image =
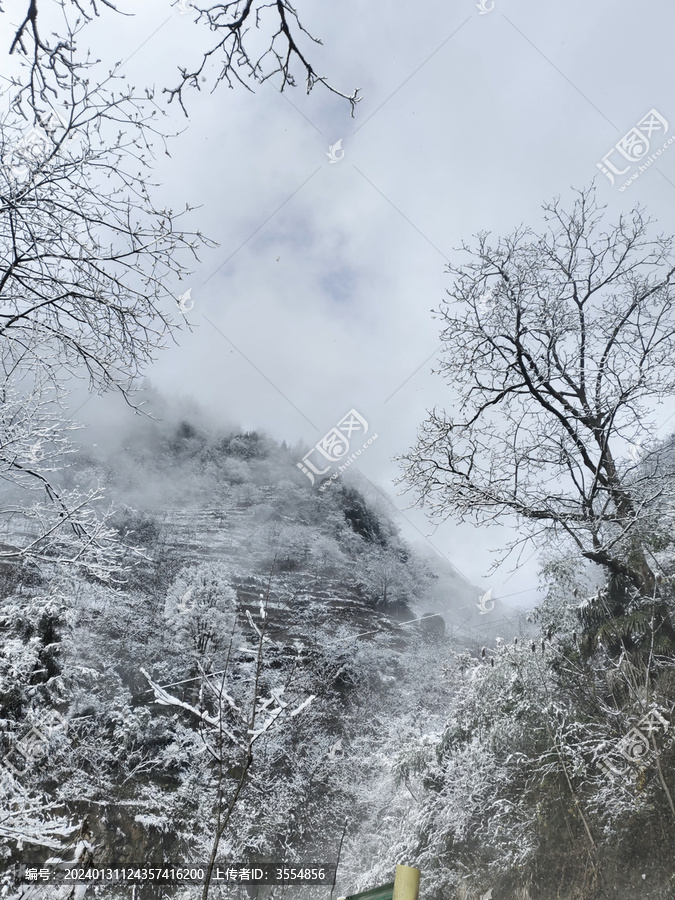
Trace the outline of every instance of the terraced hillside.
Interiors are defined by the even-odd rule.
[[[76,571],[65,573],[47,563],[33,572],[7,574],[3,604],[7,623],[20,604],[27,627],[14,629],[14,657],[7,659],[0,696],[11,723],[6,749],[51,708],[68,724],[53,736],[46,759],[4,786],[11,793],[30,789],[40,802],[21,824],[24,834],[6,859],[8,874],[19,864],[43,865],[46,846],[68,855],[57,832],[77,834],[86,820],[95,864],[111,866],[131,857],[158,865],[167,860],[207,860],[212,849],[214,827],[237,784],[247,732],[232,710],[273,710],[280,715],[255,745],[255,762],[218,847],[218,858],[336,860],[337,845],[349,819],[339,874],[349,883],[364,869],[364,855],[382,852],[382,833],[394,828],[409,798],[407,785],[396,781],[392,748],[442,725],[451,686],[441,672],[456,643],[414,622],[431,602],[440,576],[406,546],[390,518],[351,486],[338,482],[322,493],[311,488],[295,466],[295,454],[254,434],[213,438],[184,423],[171,432],[155,434],[98,458],[84,452],[66,474],[67,485],[81,488],[103,482],[118,508],[111,521],[129,549],[115,584],[104,584]],[[457,606],[475,601],[477,590],[451,576]],[[22,689],[9,685],[11,664],[33,669]],[[233,698],[226,716],[216,694]],[[161,888],[145,888],[142,896],[163,896]],[[222,747],[225,732],[233,739]]]

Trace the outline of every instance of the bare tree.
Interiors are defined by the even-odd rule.
[[[215,3],[211,0],[197,5],[193,0],[181,1],[194,15],[197,26],[205,26],[213,36],[213,44],[193,67],[179,67],[180,79],[175,88],[166,88],[170,101],[177,98],[185,114],[184,93],[190,86],[199,90],[214,64],[217,69],[213,90],[224,80],[231,88],[236,81],[251,91],[248,81],[262,83],[277,78],[280,91],[297,84],[293,69],[295,63],[304,77],[307,94],[317,83],[349,102],[352,114],[359,99],[359,88],[348,94],[335,88],[325,76],[318,74],[302,43],[323,44],[302,25],[297,9],[287,0],[227,0]],[[107,0],[27,0],[26,11],[16,28],[9,52],[22,56],[28,63],[29,75],[20,98],[35,107],[39,100],[71,83],[73,78],[83,79],[89,61],[76,62],[76,39],[82,28],[105,8],[121,13],[117,5]],[[56,13],[63,23],[51,37],[38,22],[38,10],[46,10],[52,17]],[[257,33],[263,32],[262,51]]]
[[[0,835],[5,842],[13,841],[22,845],[29,844],[59,850],[63,845],[63,839],[73,834],[78,828],[64,814],[64,808],[62,803],[50,800],[43,796],[26,796],[26,792],[14,783],[5,768],[0,771],[0,804],[4,813],[0,825]]]
[[[378,548],[366,556],[357,571],[361,580],[363,580],[374,597],[376,602],[386,609],[388,605],[410,600],[420,586],[416,583],[415,574],[419,577],[421,573],[413,573],[410,567],[401,561],[395,552]]]
[[[208,675],[211,670],[214,654],[227,645],[227,640],[234,631],[237,601],[235,592],[230,585],[231,573],[228,566],[221,562],[208,561],[182,570],[175,579],[167,594],[165,606],[165,621],[181,645],[191,652],[196,665]]]
[[[651,234],[650,222],[638,207],[605,229],[593,187],[578,193],[570,213],[557,201],[544,205],[546,228],[539,234],[524,226],[492,245],[487,234],[478,234],[476,248],[464,247],[470,261],[448,269],[455,277],[454,286],[438,314],[443,321],[444,356],[440,370],[457,394],[455,415],[434,408],[423,425],[416,445],[404,458],[404,480],[436,517],[467,519],[480,523],[518,521],[523,530],[507,549],[511,551],[537,538],[570,542],[576,552],[628,583],[640,598],[653,598],[658,587],[651,552],[668,541],[672,530],[673,466],[668,456],[654,449],[636,460],[628,450],[649,436],[654,404],[675,392],[674,239]]]
[[[360,98],[358,88],[348,95],[330,84],[326,76],[319,76],[301,45],[303,39],[316,44],[323,43],[301,25],[297,9],[287,0],[274,0],[267,2],[248,0],[233,0],[215,3],[209,1],[198,5],[191,2],[197,13],[196,21],[207,26],[216,37],[214,45],[203,54],[200,63],[192,69],[180,67],[180,81],[176,87],[168,90],[170,101],[177,97],[185,113],[184,90],[189,87],[200,89],[200,79],[213,61],[220,66],[213,89],[224,81],[231,87],[237,82],[250,89],[240,72],[244,72],[248,79],[262,84],[278,76],[280,93],[288,86],[297,86],[291,66],[295,60],[304,76],[307,94],[317,83],[349,102],[352,116]],[[247,35],[252,24],[257,30],[264,26],[267,34],[267,47],[261,52],[251,49],[254,41]]]
[[[183,232],[177,227],[180,215],[152,203],[147,175],[152,159],[151,137],[163,138],[153,125],[155,111],[151,98],[135,96],[130,88],[117,93],[105,83],[74,90],[67,109],[43,109],[43,125],[22,133],[15,117],[7,116],[0,124],[0,148],[3,162],[0,204],[0,353],[6,371],[28,368],[49,374],[56,384],[67,374],[78,374],[84,367],[94,389],[118,388],[126,395],[132,383],[171,330],[173,320],[167,303],[176,297],[170,287],[185,275],[186,253],[195,258],[198,247],[205,242],[200,234]]]
[[[145,669],[140,668],[153,690],[157,704],[183,709],[199,722],[201,737],[215,771],[215,823],[201,900],[208,900],[220,844],[232,822],[235,811],[245,792],[260,739],[289,724],[290,720],[305,710],[315,700],[315,695],[309,695],[292,710],[289,689],[296,665],[291,666],[283,681],[274,687],[266,685],[265,660],[265,647],[272,643],[266,633],[268,624],[268,609],[272,576],[271,570],[265,595],[260,594],[258,623],[248,609],[244,610],[254,646],[244,651],[253,663],[251,676],[244,686],[235,658],[236,648],[233,643],[237,628],[236,618],[232,623],[231,637],[224,670],[210,675],[201,667],[202,679],[199,707],[181,700],[153,681]]]
[[[42,373],[25,373],[27,385],[16,384],[8,375],[0,383],[0,478],[4,481],[0,509],[0,564],[25,559],[40,560],[53,564],[77,565],[101,580],[111,580],[124,566],[124,547],[108,521],[111,513],[99,509],[103,496],[100,488],[68,489],[57,483],[54,476],[66,465],[76,448],[68,436],[77,426],[68,423],[62,400]]]
[[[27,373],[59,403],[63,397],[63,379],[86,372],[93,390],[119,389],[130,404],[135,380],[178,326],[174,320],[176,285],[187,275],[186,261],[208,242],[199,234],[179,229],[180,214],[154,204],[149,176],[156,142],[167,153],[166,137],[155,124],[159,110],[152,93],[118,86],[117,67],[96,80],[97,62],[78,49],[85,25],[103,12],[123,14],[111,0],[26,0],[25,11],[18,19],[8,53],[19,61],[11,86],[11,109],[0,122],[0,359],[8,392],[26,384]],[[294,59],[304,70],[308,92],[316,82],[348,99],[354,109],[358,94],[344,95],[317,74],[301,46],[301,37],[320,44],[302,26],[295,9],[285,0],[269,4],[246,1],[191,7],[199,22],[216,35],[216,42],[194,70],[182,69],[179,86],[167,92],[170,100],[177,96],[182,107],[185,88],[202,84],[207,65],[219,58],[223,64],[215,82],[242,80],[240,72],[261,83],[280,74],[280,89],[295,83],[291,69]],[[57,490],[34,456],[26,466],[19,455],[11,454],[2,460],[3,475],[11,482],[34,478],[53,510],[90,548],[102,546],[98,535],[75,521],[74,507]],[[259,45],[249,32],[251,24],[269,33],[268,49],[258,57],[248,46]],[[15,543],[6,552],[21,555],[41,536],[33,529],[23,547]],[[25,431],[23,441],[33,451],[45,438]],[[0,437],[3,447],[16,443],[16,433]],[[51,525],[42,532],[43,539],[51,534]]]
[[[0,473],[11,494],[0,511],[5,522],[32,519],[23,540],[12,539],[1,551],[5,558],[42,555],[56,535],[69,534],[70,551],[57,550],[57,559],[84,562],[83,549],[102,575],[115,563],[110,531],[104,531],[92,505],[100,494],[68,496],[52,480],[67,449],[64,401],[68,379],[86,374],[92,391],[119,390],[130,405],[137,378],[167,339],[178,330],[177,283],[187,275],[187,264],[206,242],[200,234],[179,229],[181,215],[153,203],[150,177],[155,141],[166,151],[166,137],[156,125],[157,110],[151,92],[139,95],[109,72],[98,82],[74,65],[63,76],[55,57],[56,87],[33,90],[34,65],[26,85],[18,85],[14,105],[0,122]],[[17,489],[39,491],[38,503],[16,499]],[[24,96],[29,96],[33,123],[22,118]],[[39,44],[38,59],[48,51]],[[68,40],[58,52],[68,53]]]

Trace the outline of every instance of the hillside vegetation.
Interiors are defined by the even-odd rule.
[[[17,763],[16,747],[34,727],[47,738],[22,772],[5,769],[2,784],[5,896],[16,896],[18,864],[41,867],[49,855],[68,859],[79,845],[94,866],[184,864],[282,862],[339,864],[334,896],[389,881],[396,861],[421,867],[424,900],[479,898],[492,887],[494,900],[547,898],[671,898],[670,859],[675,820],[670,790],[674,752],[665,733],[654,731],[654,748],[612,783],[598,762],[652,708],[669,722],[675,695],[669,647],[657,648],[646,621],[633,623],[634,642],[643,656],[627,655],[611,636],[613,617],[600,595],[578,608],[587,577],[553,561],[546,574],[549,596],[530,623],[505,620],[506,606],[497,606],[498,624],[478,631],[477,592],[445,564],[412,551],[385,510],[351,484],[337,481],[322,493],[309,485],[294,464],[303,454],[255,433],[214,435],[184,420],[174,426],[149,425],[132,433],[118,449],[80,451],[61,477],[69,490],[103,483],[116,508],[111,521],[126,550],[111,582],[49,560],[2,568],[0,695],[4,757]],[[137,888],[138,897],[202,897],[203,886]],[[328,897],[329,888],[261,888],[257,896]],[[89,887],[88,893],[128,896],[128,889]],[[211,884],[209,897],[232,896],[233,889]]]

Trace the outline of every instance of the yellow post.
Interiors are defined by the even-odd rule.
[[[393,900],[418,900],[420,877],[420,870],[415,868],[397,864],[395,872],[395,877],[393,893]]]

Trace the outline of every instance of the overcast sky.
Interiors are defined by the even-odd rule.
[[[597,170],[596,163],[653,108],[675,133],[672,38],[675,10],[666,0],[651,3],[519,0],[483,0],[492,11],[481,14],[474,0],[417,3],[297,2],[302,22],[324,45],[308,49],[317,70],[347,94],[359,86],[363,97],[352,120],[348,104],[319,86],[307,97],[302,84],[282,95],[271,85],[188,95],[189,120],[174,105],[168,109],[177,127],[186,129],[157,164],[162,197],[177,210],[187,202],[202,206],[191,222],[221,245],[203,254],[202,263],[178,290],[191,290],[193,328],[165,351],[147,374],[160,391],[194,398],[215,422],[267,431],[275,439],[313,444],[354,407],[380,437],[357,461],[362,474],[392,497],[404,536],[414,540],[423,534],[473,582],[516,604],[531,605],[536,598],[537,560],[532,556],[515,575],[503,569],[490,579],[484,577],[506,532],[449,523],[434,530],[392,483],[399,470],[391,458],[407,450],[429,407],[453,408],[453,389],[430,370],[438,356],[440,323],[430,315],[452,283],[444,268],[459,244],[481,230],[503,235],[520,223],[540,225],[542,202],[588,184],[595,177],[610,218],[643,202],[666,232],[675,232],[675,149],[669,148],[623,193]],[[135,14],[127,19],[106,11],[89,31],[93,51],[106,61],[128,60],[122,69],[133,84],[175,85],[178,65],[195,63],[208,35],[168,0],[120,0],[119,7]],[[110,412],[110,404],[93,397],[78,414],[85,423]],[[331,164],[327,151],[339,140],[344,156]],[[675,407],[657,412],[662,426]]]

